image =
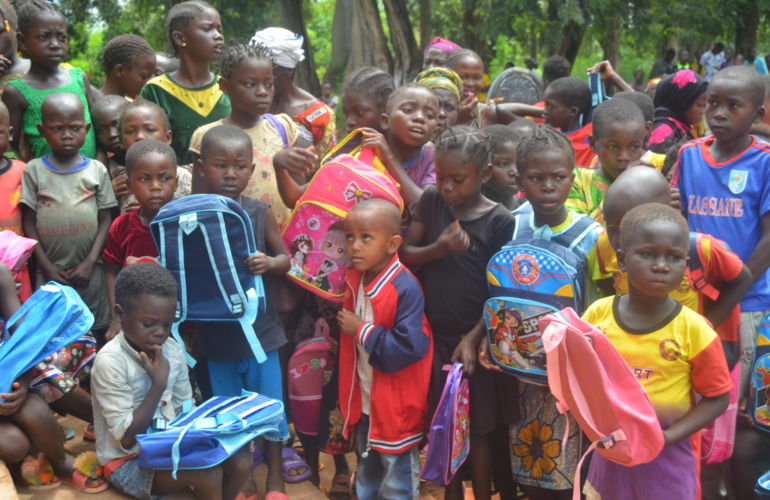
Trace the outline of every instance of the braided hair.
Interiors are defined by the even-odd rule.
[[[392,77],[386,72],[376,67],[369,66],[363,67],[351,73],[345,80],[343,87],[343,93],[352,92],[364,97],[368,97],[374,100],[381,110],[385,110],[389,98],[396,88]]]
[[[127,69],[130,69],[137,56],[141,54],[155,55],[152,48],[142,37],[132,34],[122,34],[113,38],[104,46],[101,63],[106,75],[109,74],[116,65],[121,64]]]
[[[565,154],[568,165],[574,166],[575,162],[575,156],[573,147],[571,141],[562,133],[547,125],[539,125],[534,128],[533,133],[521,140],[518,145],[516,151],[516,164],[518,173],[521,174],[524,170],[529,159],[533,154],[548,150],[560,150]]]
[[[17,14],[18,32],[26,35],[36,18],[40,13],[47,12],[58,14],[66,19],[61,8],[57,5],[44,0],[27,0],[17,6]]]
[[[173,32],[178,31],[185,30],[191,21],[207,10],[216,10],[212,5],[203,0],[190,0],[175,5],[168,11],[165,22],[166,40],[172,56],[178,56],[178,51],[173,39]]]
[[[451,153],[454,157],[458,155],[466,161],[471,163],[475,166],[477,174],[487,165],[491,151],[491,143],[489,137],[480,130],[474,127],[463,125],[452,127],[444,127],[439,130],[437,134],[435,153]]]
[[[264,60],[271,61],[269,47],[261,43],[252,45],[243,41],[235,41],[226,45],[223,49],[220,56],[220,73],[222,77],[230,79],[233,70],[240,65],[243,61],[249,59]]]

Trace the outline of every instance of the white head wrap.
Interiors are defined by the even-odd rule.
[[[269,49],[274,62],[279,66],[291,69],[295,68],[297,64],[305,59],[303,47],[303,37],[283,28],[277,27],[270,27],[257,32],[250,40],[250,44],[255,45],[262,43]]]

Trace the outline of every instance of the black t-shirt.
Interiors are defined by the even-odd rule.
[[[240,324],[236,322],[198,322],[196,330],[199,334],[199,344],[200,354],[209,359],[220,361],[226,361],[250,359],[253,355]],[[280,348],[287,343],[284,329],[275,308],[273,292],[273,284],[275,277],[268,274],[262,275],[266,297],[266,310],[253,324],[256,334],[265,352]],[[265,229],[267,212],[269,207],[266,203],[242,196],[240,200],[240,205],[252,220],[257,249],[261,252],[266,253]]]
[[[421,267],[422,282],[426,303],[426,312],[436,340],[457,344],[461,336],[469,332],[481,317],[484,303],[489,296],[486,275],[486,266],[492,255],[511,239],[514,227],[514,218],[504,207],[498,205],[478,219],[460,222],[461,227],[470,236],[470,245],[466,252],[433,261]],[[415,210],[414,219],[425,224],[424,245],[435,242],[445,227],[455,220],[436,188],[429,188],[423,194]]]

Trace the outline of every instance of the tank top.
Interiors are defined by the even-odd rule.
[[[42,123],[42,115],[41,110],[43,101],[48,95],[59,92],[66,93],[72,93],[80,99],[84,106],[85,123],[91,125],[90,111],[83,80],[83,71],[78,68],[72,68],[68,70],[70,77],[70,83],[54,89],[35,89],[21,79],[11,81],[7,84],[16,87],[25,99],[28,105],[23,115],[23,132],[30,149],[29,159],[38,158],[52,151],[45,139],[39,132],[37,128],[38,124]],[[96,159],[96,142],[93,127],[89,127],[84,144],[79,150],[82,154],[92,159]]]

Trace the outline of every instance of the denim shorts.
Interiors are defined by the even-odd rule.
[[[132,458],[127,460],[116,469],[107,478],[109,483],[115,488],[121,492],[136,498],[144,500],[158,500],[163,498],[163,495],[153,495],[151,492],[155,471],[150,469],[144,469],[139,466],[136,458]]]

